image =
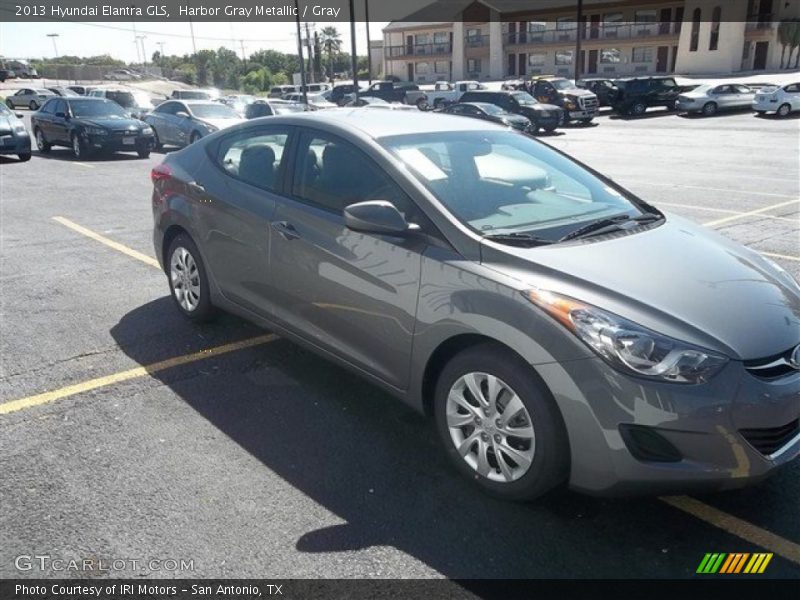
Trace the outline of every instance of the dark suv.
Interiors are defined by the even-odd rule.
[[[578,87],[572,81],[565,78],[551,77],[541,77],[531,81],[532,95],[540,102],[556,105],[564,109],[564,122],[577,121],[586,124],[590,123],[597,114],[598,110],[598,98],[592,91]]]
[[[677,100],[682,88],[678,85],[673,77],[644,77],[640,78],[621,79],[613,81],[617,89],[610,98],[612,107],[620,114],[641,115],[645,113],[648,107],[662,106],[674,111]]]
[[[540,103],[525,91],[496,91],[476,90],[464,93],[460,99],[460,103],[487,103],[496,105],[508,112],[521,115],[527,117],[531,123],[531,131],[535,132],[542,129],[550,133],[563,123],[564,118],[562,109],[554,105]]]

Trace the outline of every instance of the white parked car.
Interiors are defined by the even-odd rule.
[[[459,81],[454,84],[443,81],[437,81],[432,91],[426,91],[429,105],[439,109],[443,105],[457,103],[463,94],[469,91],[480,90],[487,90],[486,86],[477,81]]]
[[[747,86],[739,84],[726,84],[716,85],[704,84],[690,91],[681,93],[678,97],[676,105],[677,110],[692,113],[701,113],[706,116],[714,115],[720,110],[749,108],[755,99],[755,91]]]
[[[800,82],[779,86],[766,86],[760,89],[756,94],[752,106],[753,110],[760,115],[773,112],[782,117],[788,116],[791,112],[800,111]]]

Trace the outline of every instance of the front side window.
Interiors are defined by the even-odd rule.
[[[295,171],[295,177],[293,185],[293,196],[316,207],[339,214],[350,204],[371,200],[385,200],[391,202],[408,218],[411,211],[411,202],[398,186],[361,151],[351,144],[333,136],[306,132],[302,135],[297,156],[298,167]]]
[[[403,162],[408,169],[447,209],[455,218],[482,235],[523,232],[530,232],[543,239],[554,241],[576,228],[580,222],[626,214],[634,217],[642,212],[621,193],[565,157],[527,137],[503,131],[475,131],[471,132],[443,132],[398,136],[383,139],[378,141]]]
[[[277,191],[279,187],[282,161],[288,138],[288,132],[284,130],[268,129],[249,129],[231,136],[222,142],[217,153],[217,161],[226,173],[249,184],[270,191]]]

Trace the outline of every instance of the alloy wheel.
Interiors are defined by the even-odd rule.
[[[73,154],[75,158],[81,158],[82,153],[82,149],[80,140],[78,135],[73,135],[72,140],[72,148]]]
[[[46,147],[46,143],[42,132],[40,129],[37,129],[36,135],[36,139],[37,147],[39,151],[43,151],[41,150]]]
[[[520,479],[531,467],[535,452],[535,434],[531,416],[519,396],[504,381],[489,373],[471,372],[462,376],[452,385],[446,402],[446,418],[451,440],[462,459],[478,474],[494,482],[507,483]]]
[[[186,248],[180,246],[173,252],[170,263],[170,276],[175,297],[181,307],[188,312],[194,311],[199,306],[201,289],[199,272],[194,258]]]
[[[788,116],[791,110],[791,108],[789,104],[784,104],[779,107],[777,113],[780,117],[784,117]]]

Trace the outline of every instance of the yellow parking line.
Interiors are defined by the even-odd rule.
[[[663,502],[744,540],[768,550],[796,564],[800,564],[800,545],[755,525],[695,499],[685,496],[660,497]]]
[[[791,204],[800,203],[800,198],[792,200],[749,211],[707,222],[703,225],[713,227],[728,222],[750,216],[756,215],[776,209],[791,205]]]
[[[96,167],[93,165],[88,164],[79,162],[74,162],[70,163],[72,164],[86,168],[90,168],[92,169]]]
[[[53,220],[83,235],[99,242],[120,252],[156,268],[161,268],[155,259],[108,238],[88,229],[61,216],[55,216]]]
[[[164,370],[220,355],[274,341],[279,337],[271,333],[259,336],[168,359],[151,364],[93,379],[47,392],[11,401],[0,404],[0,415],[8,414],[32,407],[50,403],[71,396],[137,378],[157,373]]]
[[[758,251],[760,254],[771,257],[787,260],[796,261],[800,261],[800,257],[767,252],[762,251]]]
[[[629,180],[625,179],[625,184],[638,184],[662,187],[672,187],[690,189],[694,189],[710,191],[743,194],[754,196],[774,197],[783,198],[795,198],[792,195],[767,192],[761,192],[742,189],[720,188],[683,184],[667,183],[639,180]]]

